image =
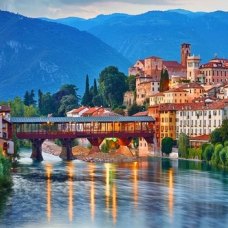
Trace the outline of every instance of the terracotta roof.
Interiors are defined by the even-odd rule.
[[[90,108],[81,115],[84,116],[89,116],[94,115],[92,114],[100,109],[104,109],[101,107],[93,107],[91,108]]]
[[[196,136],[194,137],[190,137],[190,140],[199,141],[209,141],[210,136],[205,134],[205,135]]]
[[[148,111],[142,111],[144,112],[139,112],[133,115],[134,116],[148,116]]]
[[[226,68],[227,70],[228,66],[228,59],[225,59],[215,58],[211,60],[207,63],[201,65],[200,68],[200,69],[207,68],[219,68],[217,69]]]
[[[162,92],[164,93],[177,92],[187,92],[187,91],[181,88],[173,88],[167,91]]]
[[[82,106],[76,109],[74,109],[68,112],[69,113],[73,114],[77,114],[81,112],[83,110],[89,107]]]
[[[168,68],[173,68],[184,69],[182,65],[176,61],[163,61],[163,65]]]
[[[228,99],[224,99],[226,100],[222,100],[210,103],[199,102],[197,103],[168,103],[160,104],[160,110],[163,111],[169,111],[174,110],[179,111],[184,110],[188,111],[193,110],[195,111],[200,110],[217,110],[222,109],[227,106],[228,106]]]
[[[109,111],[105,111],[104,109],[104,112],[99,113],[95,116],[122,116],[122,115]]]
[[[0,105],[0,112],[10,112],[11,110],[9,106],[5,105]]]
[[[179,88],[185,89],[194,88],[204,89],[200,84],[193,82],[194,83],[189,83],[181,85]]]
[[[151,97],[164,96],[165,96],[163,92],[159,92],[155,94],[150,96]]]

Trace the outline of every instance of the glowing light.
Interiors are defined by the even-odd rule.
[[[94,221],[95,211],[95,191],[94,176],[95,165],[93,164],[89,164],[90,175],[91,179],[90,192],[90,201],[91,217],[92,221]]]
[[[68,207],[69,221],[72,222],[73,220],[73,181],[74,167],[73,163],[69,162],[67,165],[68,179]]]
[[[51,180],[52,166],[51,164],[47,164],[46,166],[46,170],[47,184],[46,195],[47,193],[47,206],[46,211],[47,209],[47,218],[50,223],[51,217],[51,199],[52,191]]]
[[[115,225],[117,218],[117,198],[116,200],[117,196],[116,184],[113,184],[112,189],[112,210],[113,222]]]
[[[174,199],[173,192],[173,172],[172,168],[170,168],[168,173],[169,175],[169,188],[168,195],[169,209],[169,213],[171,219],[173,216],[173,203]]]
[[[110,164],[106,163],[108,164],[105,164],[106,174],[106,186],[105,190],[106,202],[106,208],[109,209],[110,192]]]
[[[134,204],[135,208],[137,207],[138,203],[138,162],[134,162],[133,165],[133,188],[134,200]]]

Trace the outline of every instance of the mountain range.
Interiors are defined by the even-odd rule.
[[[28,18],[21,15],[0,11],[0,100],[12,98],[18,95],[23,96],[26,90],[39,90],[53,92],[60,88],[61,84],[71,83],[75,84],[79,89],[80,94],[84,93],[85,77],[88,73],[92,83],[94,78],[98,77],[100,71],[107,66],[112,65],[116,66],[126,73],[130,62],[115,50],[94,36],[84,31],[80,31],[75,28],[60,24],[37,19]]]
[[[205,62],[217,55],[224,58],[228,58],[228,50],[226,47],[228,39],[228,12],[218,11],[209,13],[201,12],[194,12],[179,9],[175,10],[161,11],[152,11],[138,15],[117,14],[107,15],[100,15],[92,19],[72,18],[62,18],[53,21],[68,25],[90,33],[97,37],[118,51],[132,63],[139,59],[153,55],[158,56],[167,60],[180,60],[180,52],[179,50],[181,43],[190,43],[192,46],[192,54],[200,54],[203,62]]]

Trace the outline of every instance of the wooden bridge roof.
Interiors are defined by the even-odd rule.
[[[101,117],[12,117],[8,119],[8,121],[13,124],[24,123],[67,123],[71,122],[80,123],[101,122],[99,123],[110,122],[155,122],[154,118],[150,116],[105,116]]]

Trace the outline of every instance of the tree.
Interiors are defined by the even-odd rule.
[[[145,111],[145,107],[144,106],[140,106],[134,103],[133,105],[129,107],[128,111],[128,115],[131,116],[139,112],[144,111]]]
[[[219,128],[215,129],[215,130],[211,132],[210,137],[210,141],[212,144],[221,143],[222,143],[223,139],[222,138],[221,132],[221,128]]]
[[[212,157],[214,150],[214,146],[211,144],[209,144],[205,149],[203,153],[203,157],[206,161],[210,161]]]
[[[89,107],[92,102],[92,99],[90,90],[89,79],[88,74],[86,77],[86,81],[85,92],[82,98],[81,104],[87,106],[85,105],[89,105]]]
[[[38,116],[38,112],[37,108],[32,105],[28,105],[30,106],[25,106],[24,109],[24,116],[27,117],[34,117]]]
[[[223,142],[227,140],[228,140],[228,119],[224,119],[226,120],[223,120],[222,125],[220,129],[221,131],[221,135]]]
[[[61,100],[59,109],[58,110],[58,116],[64,116],[66,113],[67,112],[76,107],[78,107],[78,101],[74,95],[70,94],[70,95],[63,96]]]
[[[166,69],[161,71],[160,86],[160,92],[163,92],[169,90],[169,75],[167,70]]]
[[[30,96],[28,91],[26,91],[24,97],[24,104],[28,106],[29,106],[30,102]]]
[[[131,76],[127,77],[128,90],[131,91],[135,91],[136,87],[136,77],[133,75],[129,75]]]
[[[14,100],[10,101],[11,112],[11,116],[16,117],[24,116],[24,103],[21,99],[20,97],[15,97]]]
[[[113,107],[111,108],[116,107],[123,104],[123,96],[124,94],[127,90],[126,76],[121,72],[119,72],[118,68],[113,66],[109,66],[104,69],[100,74],[99,79],[99,93],[102,97],[102,105],[104,106]]]
[[[58,114],[59,116],[59,109],[61,104],[61,100],[64,96],[69,95],[73,95],[78,103],[80,98],[79,97],[77,94],[77,92],[78,88],[74,85],[70,84],[66,84],[62,86],[59,91],[52,95],[52,103],[53,101],[52,108],[53,112],[52,113],[57,116]]]
[[[98,91],[96,79],[94,79],[93,92],[93,97],[97,96],[98,95]]]
[[[189,142],[189,137],[184,133],[180,133],[178,140],[178,150],[179,156],[184,158],[188,158],[188,154]]]
[[[41,90],[39,88],[38,93],[38,110],[40,111],[42,108],[42,100],[43,94]]]
[[[220,155],[219,157],[220,152],[223,148],[223,146],[220,142],[219,144],[216,144],[214,149],[214,153],[213,153],[211,158],[212,164],[218,165],[220,161]]]
[[[54,113],[55,111],[53,99],[51,93],[47,92],[49,93],[43,94],[42,95],[41,103],[42,105],[39,110],[39,111],[41,115],[45,115],[46,117],[46,115]]]
[[[162,153],[164,153],[168,155],[172,152],[173,143],[173,139],[170,137],[166,137],[162,139],[162,143],[161,147]]]

